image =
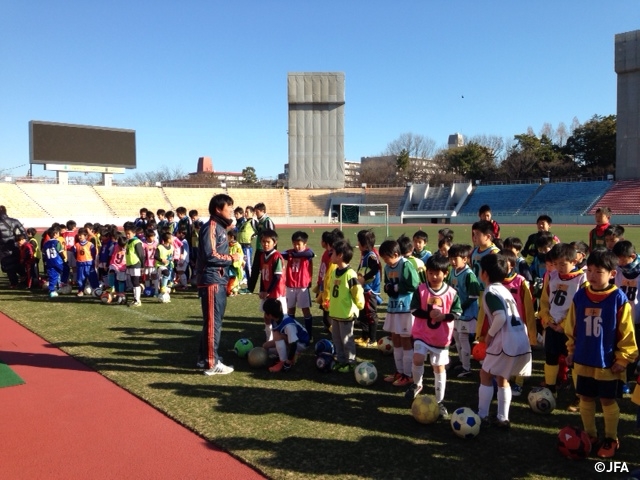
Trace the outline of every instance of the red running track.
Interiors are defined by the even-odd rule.
[[[5,479],[150,479],[263,479],[262,475],[219,449],[18,324],[0,313],[0,358],[25,380],[25,384],[0,389],[0,478]]]

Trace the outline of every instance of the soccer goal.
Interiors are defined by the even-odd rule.
[[[388,238],[390,234],[389,227],[389,223],[388,204],[357,204],[341,203],[339,206],[339,214],[338,218],[341,231],[345,225],[360,225],[364,228],[372,228],[376,230],[381,230],[376,238]]]

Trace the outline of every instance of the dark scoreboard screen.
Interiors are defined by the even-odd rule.
[[[136,149],[135,130],[120,129],[101,127],[34,121],[29,121],[30,164],[59,164],[113,167],[136,168]]]

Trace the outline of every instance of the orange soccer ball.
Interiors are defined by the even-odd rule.
[[[472,349],[472,357],[477,361],[483,361],[486,356],[486,343],[482,342],[479,342],[474,345]]]

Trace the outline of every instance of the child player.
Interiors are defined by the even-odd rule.
[[[307,246],[308,238],[308,233],[301,231],[297,231],[292,234],[292,248],[281,253],[286,261],[285,278],[287,314],[295,319],[296,307],[300,307],[303,315],[305,328],[308,333],[310,338],[308,343],[313,343],[313,319],[311,311],[311,300],[309,288],[312,283],[313,273],[313,259],[315,255],[313,251]]]
[[[290,371],[296,361],[298,355],[309,346],[309,335],[305,328],[291,316],[285,316],[282,310],[282,304],[275,299],[269,298],[264,301],[263,307],[265,318],[272,322],[273,340],[265,343],[263,347],[268,350],[275,347],[279,360],[276,364],[269,368],[270,372]]]
[[[564,326],[568,338],[567,345],[568,352],[567,363],[574,365],[574,374],[577,378],[576,391],[580,398],[580,414],[584,429],[592,440],[593,449],[600,458],[612,458],[620,446],[617,433],[620,411],[616,400],[621,394],[622,383],[626,380],[626,367],[638,357],[638,348],[634,336],[632,307],[626,296],[617,286],[609,282],[615,278],[618,261],[614,253],[605,250],[597,249],[592,251],[587,260],[587,277],[589,285],[576,293],[571,304]],[[595,398],[600,397],[604,420],[604,440],[600,443],[597,439],[597,432],[595,418]]]
[[[77,296],[84,296],[83,288],[90,285],[91,289],[96,289],[98,286],[98,280],[95,268],[96,258],[97,251],[95,245],[88,240],[88,231],[85,227],[78,229],[77,237],[77,241],[72,249],[72,253],[75,257],[76,261],[77,279]]]
[[[419,230],[413,234],[413,245],[414,247],[413,256],[419,259],[426,264],[427,259],[431,256],[431,252],[427,248],[428,238],[428,234],[421,230]]]
[[[499,239],[500,237],[500,227],[498,223],[495,219],[492,219],[492,214],[491,209],[489,205],[483,205],[479,208],[478,215],[480,221],[486,221],[490,223],[492,228],[492,237]]]
[[[47,233],[49,238],[43,245],[42,249],[45,263],[45,267],[48,278],[49,286],[49,297],[54,298],[58,296],[57,290],[58,284],[62,274],[64,261],[63,257],[66,253],[64,247],[59,240],[59,235],[60,231],[58,227],[50,227]]]
[[[234,296],[238,294],[240,290],[240,285],[244,278],[244,262],[243,258],[234,261],[229,268],[229,280],[226,289],[227,296]],[[243,257],[243,252],[241,247],[237,240],[237,234],[233,229],[227,231],[227,235],[229,246],[229,255],[237,254]]]
[[[40,282],[39,265],[42,255],[39,243],[36,237],[37,233],[36,229],[31,227],[26,229],[27,241],[31,244],[33,252],[33,261],[31,267],[30,277],[33,281],[32,285],[34,288],[36,286],[41,287]]]
[[[27,239],[25,234],[20,233],[20,234],[15,235],[14,240],[19,249],[19,260],[22,271],[25,276],[25,284],[26,288],[31,288],[33,279],[32,278],[32,266],[34,262],[34,253],[32,245]]]
[[[554,245],[551,256],[555,259],[555,268],[550,272],[545,280],[540,301],[539,316],[544,333],[545,365],[544,364],[545,385],[555,395],[557,390],[556,381],[559,372],[561,355],[567,357],[566,338],[563,324],[574,296],[578,290],[584,286],[587,280],[586,275],[582,270],[576,268],[577,260],[576,249],[569,244],[561,243]]]
[[[160,241],[157,246],[154,257],[154,266],[156,270],[156,279],[154,283],[154,288],[156,292],[157,296],[159,296],[167,291],[167,286],[173,270],[173,255],[174,257],[173,241],[171,233],[165,231],[160,237]]]
[[[446,280],[457,292],[460,297],[462,312],[454,322],[454,338],[461,364],[456,373],[460,379],[471,375],[470,359],[471,351],[469,336],[475,334],[476,321],[478,314],[478,297],[481,291],[481,287],[477,278],[467,263],[473,248],[469,245],[455,244],[449,249],[448,258],[452,267]]]
[[[631,242],[624,240],[617,243],[613,246],[613,252],[618,259],[618,266],[616,270],[615,285],[619,287],[626,295],[632,307],[636,344],[640,345],[640,302],[638,298],[638,290],[640,287],[640,259],[637,255],[634,247]],[[638,360],[628,365],[627,372],[627,379],[632,379],[635,375],[635,371],[638,365]],[[623,388],[623,393],[630,393],[630,387],[626,382]]]
[[[284,273],[284,264],[282,255],[278,252],[276,248],[278,237],[277,233],[273,230],[266,229],[261,234],[261,251],[256,253],[258,266],[258,273],[260,280],[260,285],[259,296],[261,300],[260,309],[267,298],[272,298],[282,302],[284,312],[286,309],[286,291]],[[264,317],[266,341],[273,340],[271,321]]]
[[[336,267],[331,263],[332,249],[333,243],[344,238],[343,232],[338,229],[331,231],[326,231],[322,233],[321,240],[321,245],[324,250],[319,267],[316,285],[313,290],[316,295],[316,300],[323,312],[323,323],[327,332],[330,333],[331,323],[328,317],[328,296],[324,290],[324,284],[331,269]]]
[[[424,261],[420,258],[413,255],[413,244],[411,239],[405,235],[403,233],[397,240],[400,250],[401,255],[414,266],[414,268],[418,274],[419,279],[419,283],[426,283],[427,280],[426,275],[426,260]],[[427,260],[431,257],[431,253],[427,258]]]
[[[605,247],[605,232],[610,225],[610,220],[612,213],[609,207],[599,207],[594,214],[596,225],[589,233],[589,250],[592,251],[598,247]]]
[[[355,340],[356,344],[367,347],[373,347],[377,345],[377,326],[378,322],[377,309],[380,290],[381,267],[379,258],[375,250],[375,233],[371,230],[360,230],[357,235],[358,243],[358,247],[361,253],[361,257],[358,269],[358,281],[363,286],[365,302],[363,309],[360,310],[358,319],[362,330],[362,337]]]
[[[127,274],[130,278],[133,289],[134,300],[129,307],[141,307],[141,276],[145,253],[140,239],[135,236],[135,227],[132,222],[126,222],[123,228],[125,236],[127,240],[125,251],[126,270]]]
[[[488,328],[485,340],[487,345],[485,358],[480,373],[478,413],[484,423],[488,423],[489,408],[494,394],[493,379],[497,384],[498,412],[495,425],[500,428],[510,428],[509,411],[512,396],[509,378],[517,375],[527,376],[531,374],[532,362],[531,351],[525,325],[520,317],[514,300],[510,292],[502,283],[506,277],[510,268],[507,260],[501,255],[490,254],[482,257],[480,278],[485,285],[482,303]]]
[[[331,261],[336,267],[330,271],[327,283],[329,297],[329,317],[332,323],[331,333],[336,352],[337,361],[334,365],[333,370],[342,373],[352,372],[355,368],[356,356],[356,347],[353,336],[354,321],[358,316],[359,311],[364,307],[364,298],[363,289],[358,281],[356,272],[350,267],[349,263],[353,256],[353,250],[348,241],[341,240],[333,243]]]
[[[419,284],[419,277],[412,263],[402,255],[398,242],[390,239],[380,244],[379,253],[382,260],[385,264],[384,271],[384,291],[389,297],[386,316],[383,329],[391,334],[393,346],[393,353],[396,372],[384,377],[385,382],[392,382],[395,387],[407,387],[412,384],[413,348],[411,334],[413,323],[413,317],[411,313],[411,299]]]
[[[507,276],[503,281],[503,285],[509,290],[513,297],[520,317],[526,326],[530,345],[537,345],[537,328],[532,295],[530,285],[523,276],[516,272],[517,257],[512,250],[507,249],[503,249],[500,254],[508,260],[510,270]],[[521,396],[524,382],[524,377],[518,376],[512,386],[512,396]]]
[[[552,222],[552,218],[545,214],[538,216],[536,223],[537,231],[529,236],[526,241],[523,248],[521,248],[522,253],[525,258],[528,265],[531,265],[537,253],[536,244],[537,239],[543,234],[547,234],[551,235],[553,239],[553,243],[560,243],[560,239],[555,235],[550,232]]]
[[[493,224],[489,221],[485,220],[481,220],[472,224],[472,240],[474,248],[471,254],[471,267],[477,279],[480,280],[481,266],[481,259],[485,256],[499,253],[499,249],[493,242]],[[480,296],[478,306],[479,309],[476,327],[476,340],[481,341],[484,318],[484,310],[481,305],[482,296]],[[481,293],[484,289],[484,284],[480,283]]]
[[[607,250],[612,251],[615,244],[619,242],[624,240],[624,235],[625,229],[620,225],[610,225],[605,231],[604,235],[605,237],[605,246]]]
[[[443,282],[449,271],[449,259],[440,255],[432,255],[427,261],[426,269],[427,283],[420,284],[412,296],[411,308],[414,318],[411,335],[414,347],[412,370],[413,383],[405,393],[405,398],[411,400],[415,399],[422,389],[425,360],[429,355],[434,374],[435,397],[438,404],[440,413],[443,418],[448,417],[448,412],[443,403],[446,385],[446,372],[445,367],[449,362],[449,346],[452,338],[454,327],[454,322],[462,312],[460,298],[455,289]]]

